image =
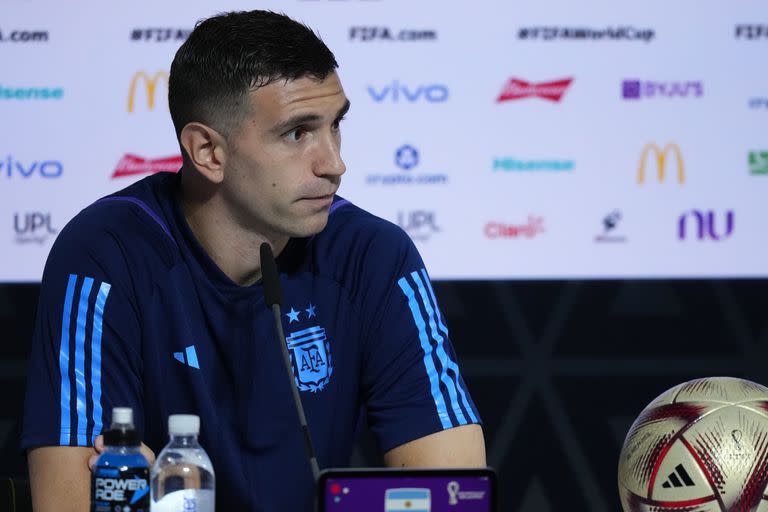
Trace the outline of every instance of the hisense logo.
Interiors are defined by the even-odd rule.
[[[493,172],[535,172],[539,171],[560,172],[568,172],[573,170],[575,165],[573,160],[557,160],[539,159],[525,160],[507,157],[494,158],[493,167]]]
[[[11,87],[0,85],[0,100],[59,100],[63,98],[64,92],[61,87]]]

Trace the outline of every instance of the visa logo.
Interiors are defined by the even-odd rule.
[[[35,161],[28,163],[24,163],[14,159],[10,155],[4,160],[0,160],[0,173],[10,179],[15,176],[19,176],[26,179],[36,175],[43,178],[53,179],[58,178],[63,174],[63,166],[61,162],[52,160],[40,161]]]
[[[410,87],[396,80],[382,87],[368,86],[367,90],[372,100],[378,103],[389,101],[396,103],[400,102],[415,103],[421,101],[432,103],[442,103],[447,101],[449,97],[449,91],[446,85],[440,84],[433,84],[419,85],[415,87]]]

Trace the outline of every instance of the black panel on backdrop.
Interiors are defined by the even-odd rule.
[[[768,294],[763,280],[645,280],[619,281],[436,282],[434,287],[461,363],[463,374],[484,420],[489,463],[498,469],[502,510],[546,512],[562,510],[605,512],[620,510],[616,488],[617,459],[625,435],[635,416],[656,396],[677,383],[700,376],[723,375],[742,377],[768,385]],[[0,476],[26,476],[25,460],[18,452],[19,428],[29,344],[39,288],[35,285],[0,285],[0,319],[4,327],[0,359]],[[354,463],[380,464],[371,436],[364,433]]]

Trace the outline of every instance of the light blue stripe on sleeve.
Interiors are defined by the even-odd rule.
[[[425,323],[421,314],[413,289],[404,276],[398,280],[398,284],[408,300],[409,306],[416,326],[419,334],[420,343],[424,353],[423,361],[430,383],[432,396],[437,410],[438,416],[444,429],[451,428],[452,424],[440,389],[437,375],[437,371],[431,356],[432,352],[432,347],[427,336]]]
[[[63,446],[70,446],[70,411],[71,383],[69,377],[69,341],[70,321],[74,291],[77,279],[76,275],[70,273],[67,287],[62,318],[59,357],[59,366],[61,377],[60,402],[60,439],[59,444]]]
[[[86,435],[87,425],[86,398],[85,365],[85,340],[87,315],[89,306],[88,300],[94,279],[87,276],[84,280],[81,290],[77,314],[76,334],[75,345],[75,378],[77,395],[76,399],[77,413],[77,446],[87,446],[87,441]]]
[[[473,423],[477,423],[477,418],[467,398],[465,389],[460,385],[458,377],[459,375],[459,369],[457,364],[449,358],[449,368],[453,371],[457,387],[461,396],[462,402]],[[429,292],[436,315],[439,328],[444,333],[447,338],[448,335],[448,329],[442,321],[441,315],[432,286],[425,269],[422,269],[421,272]]]
[[[444,340],[437,327],[435,319],[435,313],[432,307],[423,283],[418,272],[412,272],[411,276],[418,288],[427,316],[432,337],[436,342],[436,352],[441,365],[440,378],[447,390],[449,395],[453,411],[460,425],[466,425],[467,421],[460,407],[454,382],[449,376],[447,370],[451,361],[446,352],[444,346]]]
[[[93,415],[94,425],[92,435],[91,443],[95,443],[95,438],[100,434],[103,427],[102,423],[101,384],[101,347],[103,328],[103,315],[105,304],[109,294],[111,287],[110,283],[102,282],[97,297],[94,311],[93,326],[91,345],[91,379],[93,394]]]

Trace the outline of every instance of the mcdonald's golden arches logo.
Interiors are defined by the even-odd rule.
[[[164,82],[167,96],[167,91],[169,74],[164,71],[158,71],[155,75],[151,77],[143,71],[139,71],[134,74],[130,83],[128,97],[127,109],[130,113],[134,112],[137,87],[140,82],[143,83],[146,96],[146,102],[148,110],[154,110],[156,103],[157,86],[160,81]]]
[[[638,184],[644,184],[646,176],[646,169],[650,155],[654,155],[656,164],[658,180],[661,183],[665,182],[666,170],[670,154],[675,156],[677,167],[677,180],[679,184],[685,183],[685,168],[682,153],[678,145],[674,143],[669,143],[662,149],[654,143],[650,143],[645,145],[642,151],[638,171],[637,180]]]

